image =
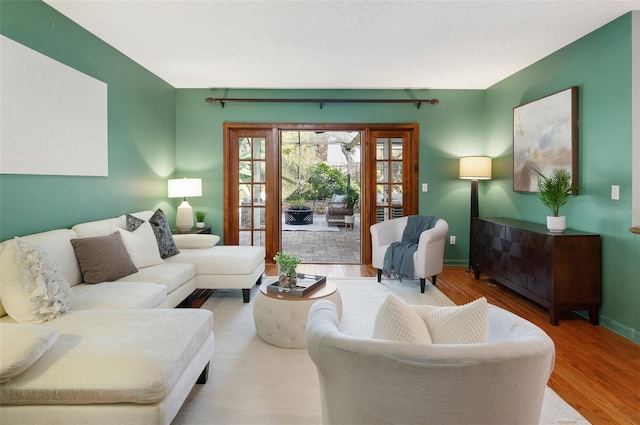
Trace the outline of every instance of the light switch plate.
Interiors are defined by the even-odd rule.
[[[428,192],[428,183],[422,183],[422,192]]]
[[[614,200],[619,200],[619,185],[612,185],[611,188],[611,199]]]

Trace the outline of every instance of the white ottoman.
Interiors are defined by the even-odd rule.
[[[305,333],[308,313],[312,304],[321,299],[329,300],[335,303],[340,317],[342,313],[342,301],[339,291],[334,283],[327,281],[324,286],[304,297],[297,297],[280,294],[268,293],[266,288],[270,282],[263,283],[255,300],[253,309],[254,321],[258,336],[267,343],[284,348],[306,348]]]

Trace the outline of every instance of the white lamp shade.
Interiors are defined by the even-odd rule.
[[[468,156],[460,158],[459,169],[459,179],[482,180],[487,180],[492,178],[492,158],[485,156]]]
[[[200,178],[184,178],[180,179],[172,179],[168,180],[168,197],[172,198],[183,197],[181,198],[192,197],[197,197],[202,196],[202,184]]]

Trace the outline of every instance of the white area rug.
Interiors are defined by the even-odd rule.
[[[251,295],[252,301],[248,304],[243,304],[240,290],[216,290],[203,307],[213,311],[214,318],[215,351],[210,367],[208,384],[196,385],[175,419],[174,424],[288,424],[297,425],[321,423],[320,397],[315,366],[304,349],[285,349],[276,347],[264,342],[256,335],[253,319],[253,303],[258,288],[254,288]],[[378,307],[390,291],[412,304],[454,305],[449,299],[427,282],[427,288],[424,294],[420,294],[418,281],[406,280],[401,283],[395,280],[384,280],[380,285],[374,278],[364,279],[332,279],[337,285],[343,300],[342,328],[345,333],[356,335],[371,335]],[[589,424],[586,420],[551,390],[547,387],[540,424],[550,425]]]

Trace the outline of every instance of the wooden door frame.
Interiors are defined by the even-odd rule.
[[[266,143],[266,172],[277,170],[278,178],[267,178],[266,194],[277,194],[277,206],[273,207],[274,196],[268,196],[266,203],[265,229],[267,262],[272,264],[272,256],[280,249],[281,217],[280,183],[281,149],[280,131],[358,131],[362,133],[361,164],[368,165],[361,168],[361,176],[362,187],[360,200],[361,264],[371,264],[371,238],[369,230],[370,225],[375,222],[376,208],[376,200],[374,195],[376,176],[375,167],[369,167],[367,162],[375,158],[375,145],[372,140],[372,133],[387,132],[397,138],[399,133],[403,133],[403,140],[407,136],[408,152],[403,154],[403,169],[410,172],[404,172],[403,193],[403,215],[418,214],[419,128],[418,123],[397,123],[381,124],[359,123],[258,123],[224,122],[223,127],[223,176],[224,211],[231,211],[230,205],[239,205],[237,189],[231,186],[231,178],[237,175],[237,156],[231,146],[233,132],[250,137],[264,137],[272,141]],[[231,214],[231,217],[224,217],[224,244],[238,244],[238,236],[231,231],[239,227],[239,214]]]

